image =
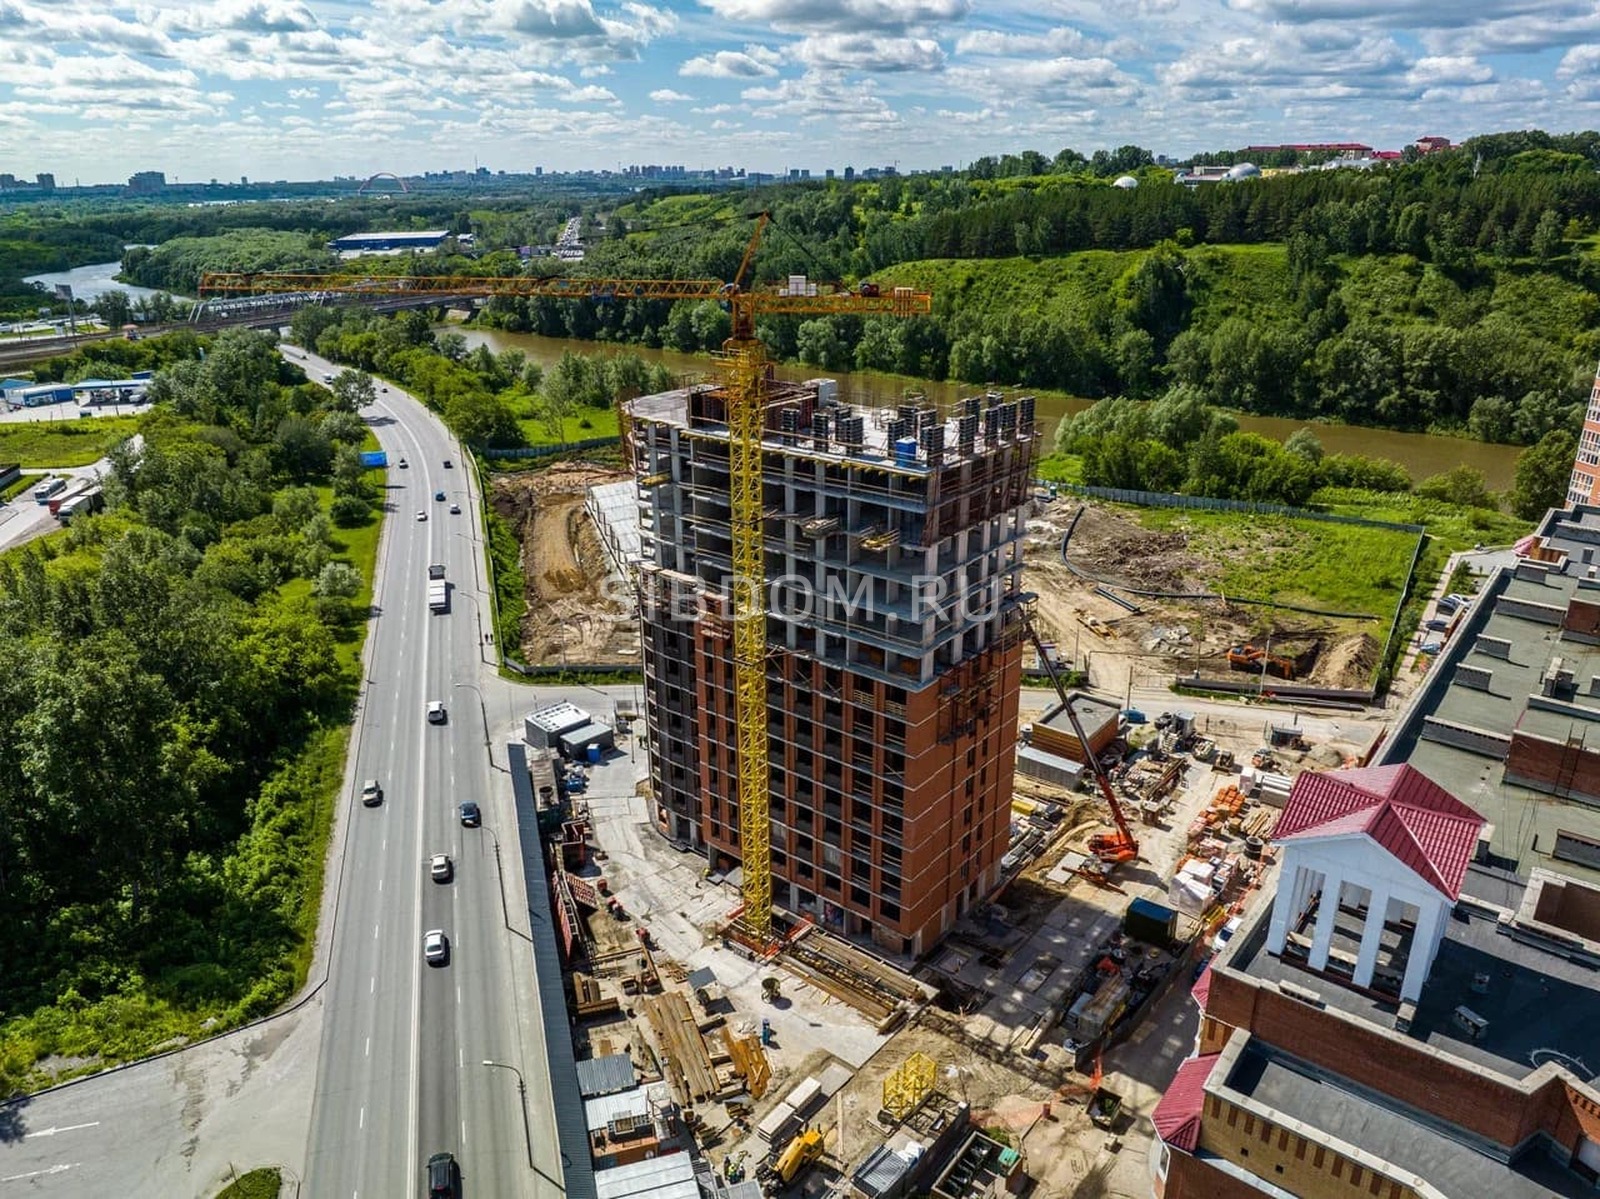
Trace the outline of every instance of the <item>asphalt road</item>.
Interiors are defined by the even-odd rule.
[[[512,976],[517,941],[506,927],[495,846],[499,828],[511,829],[511,797],[503,776],[491,772],[479,669],[482,661],[477,512],[458,450],[423,406],[390,388],[368,415],[389,458],[386,505],[391,518],[379,559],[379,605],[354,749],[355,779],[377,778],[385,792],[383,805],[368,810],[353,793],[331,952],[305,1176],[307,1194],[355,1199],[418,1194],[427,1156],[445,1150],[459,1159],[465,1195],[517,1196],[530,1181],[515,1077],[483,1061],[521,1061]],[[450,612],[434,615],[426,603],[427,566],[444,562],[452,588]],[[450,960],[440,967],[424,964],[421,940],[427,929],[442,929],[450,940]],[[428,857],[448,852],[456,867],[449,884],[429,880]],[[462,828],[457,804],[476,800],[484,811],[484,828]],[[448,722],[429,725],[425,708],[434,699],[446,703]],[[312,357],[302,360],[315,379],[339,369]]]

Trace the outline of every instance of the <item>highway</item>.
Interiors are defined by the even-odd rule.
[[[390,388],[368,414],[390,461],[385,505],[390,518],[380,552],[377,618],[355,735],[348,829],[331,944],[305,1175],[307,1194],[355,1199],[417,1194],[427,1157],[448,1150],[460,1160],[464,1195],[517,1196],[533,1184],[515,1077],[483,1061],[523,1062],[512,968],[530,968],[526,945],[507,928],[496,845],[514,825],[507,777],[490,769],[480,677],[483,653],[477,509],[458,450],[422,405]],[[427,566],[443,562],[453,587],[449,614],[431,614],[426,601]],[[421,953],[424,931],[441,928],[451,941],[447,965],[427,966]],[[430,881],[427,859],[440,851],[451,855],[456,871],[448,884]],[[356,793],[366,778],[377,778],[385,792],[381,807],[363,808]],[[468,798],[480,803],[484,827],[462,828],[457,805]],[[293,355],[316,378],[339,369],[312,356]],[[435,699],[446,703],[448,722],[428,724],[426,706]]]

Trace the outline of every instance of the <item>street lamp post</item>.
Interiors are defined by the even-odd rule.
[[[491,768],[509,773],[507,768],[499,766],[494,760],[492,750],[485,698],[476,684],[465,682],[458,682],[453,685],[457,688],[464,688],[472,690],[479,700],[481,717],[483,725],[485,749]]]
[[[483,1059],[482,1065],[491,1068],[499,1068],[512,1071],[516,1076],[524,1126],[529,1168],[534,1169],[530,1127],[526,1102],[526,1084],[521,1070],[516,1066],[487,1059]]]

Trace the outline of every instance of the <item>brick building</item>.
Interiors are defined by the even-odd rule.
[[[1154,1194],[1160,1199],[1260,1196],[1537,1199],[1594,1194],[1600,1174],[1600,971],[1600,762],[1586,741],[1600,729],[1599,579],[1600,511],[1582,507],[1551,512],[1515,564],[1492,575],[1461,619],[1374,768],[1299,777],[1275,832],[1282,867],[1272,905],[1230,940],[1195,986],[1203,1014],[1195,1051],[1155,1110]]]
[[[1579,437],[1573,469],[1566,498],[1569,505],[1588,505],[1600,502],[1600,373],[1597,373]]]
[[[1008,401],[995,394],[963,401],[951,419],[926,406],[861,412],[836,402],[831,379],[801,385],[770,382],[764,451],[771,841],[774,904],[902,953],[925,950],[995,881],[1007,846],[1020,676],[1021,543],[1037,445],[1032,396]],[[629,405],[641,500],[640,598],[655,817],[661,832],[728,870],[740,860],[731,626],[726,618],[731,545],[726,397],[719,387],[703,386],[640,398]]]

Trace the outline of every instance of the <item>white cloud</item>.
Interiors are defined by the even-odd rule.
[[[1477,84],[1487,82],[1493,77],[1493,69],[1469,56],[1432,56],[1418,59],[1407,74],[1407,83],[1424,88],[1455,84]]]
[[[964,55],[1006,57],[1017,57],[1039,55],[1061,55],[1081,51],[1091,44],[1079,30],[1068,27],[1055,27],[1042,34],[1029,34],[1005,32],[991,29],[974,30],[961,36],[956,43],[956,53]]]
[[[945,63],[944,52],[935,40],[927,38],[897,37],[876,37],[854,34],[819,34],[804,38],[795,48],[795,56],[808,67],[820,69],[850,70],[877,73],[904,71],[935,71]]]
[[[699,0],[724,20],[768,24],[783,30],[836,30],[852,32],[902,30],[962,20],[971,12],[972,0]]]
[[[743,51],[719,51],[713,54],[696,56],[682,63],[678,73],[683,76],[727,79],[769,77],[778,74],[778,66],[783,60],[781,55],[758,45],[747,45]]]
[[[653,89],[649,94],[650,100],[658,104],[687,102],[692,101],[694,97],[669,88]]]

